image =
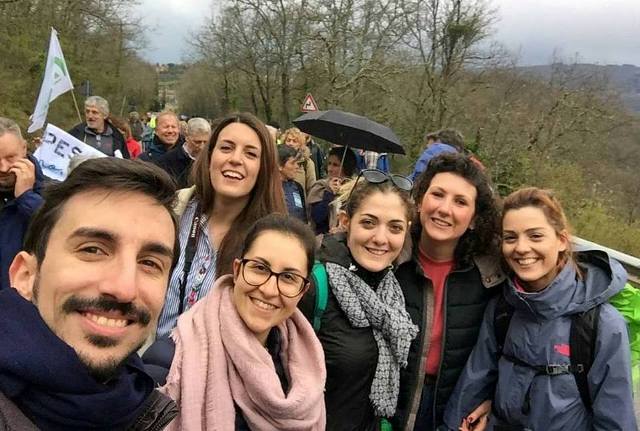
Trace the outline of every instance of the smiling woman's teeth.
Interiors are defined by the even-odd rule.
[[[386,250],[378,250],[367,248],[366,249],[367,251],[373,254],[378,255],[382,255],[386,253]]]
[[[243,178],[242,175],[239,174],[235,172],[224,172],[223,175],[224,176],[228,178],[237,179],[239,180]]]
[[[85,317],[102,326],[111,327],[121,328],[127,326],[127,320],[119,319],[112,319],[90,313],[84,313]]]
[[[255,298],[251,298],[252,302],[257,306],[260,308],[267,310],[272,310],[276,308],[274,305],[270,304]]]
[[[527,265],[535,263],[538,260],[535,258],[527,258],[523,259],[516,259],[516,262],[521,265]]]
[[[450,227],[451,225],[451,224],[441,220],[437,219],[432,219],[432,220],[436,225],[444,227]]]

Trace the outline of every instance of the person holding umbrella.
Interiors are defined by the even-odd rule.
[[[292,121],[300,130],[313,136],[330,142],[334,144],[380,153],[406,154],[396,134],[388,127],[356,114],[337,110],[308,112]]]
[[[328,233],[332,227],[337,226],[337,209],[332,204],[336,197],[340,188],[344,182],[355,174],[356,170],[356,158],[353,151],[345,147],[334,147],[329,151],[327,159],[327,169],[328,177],[315,182],[309,191],[307,202],[309,206],[311,219],[314,225],[315,233],[320,234]]]

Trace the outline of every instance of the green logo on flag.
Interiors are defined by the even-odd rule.
[[[66,66],[64,61],[65,60],[60,57],[54,57],[53,62],[58,68],[59,69],[54,69],[54,84],[58,84],[63,77],[67,76]],[[62,74],[58,73],[61,72]]]

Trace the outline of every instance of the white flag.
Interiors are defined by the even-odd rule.
[[[58,39],[56,30],[52,28],[49,48],[43,81],[34,111],[30,118],[32,122],[27,131],[31,133],[43,127],[47,116],[49,105],[52,101],[62,94],[70,90],[73,90],[73,86]]]

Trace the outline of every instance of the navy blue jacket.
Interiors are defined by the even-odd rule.
[[[177,142],[171,148],[167,148],[159,139],[157,135],[154,134],[150,145],[146,146],[144,151],[138,158],[144,161],[154,161],[167,153],[172,149],[180,147],[184,144],[185,138],[181,135],[180,135]]]
[[[297,218],[305,223],[308,221],[304,190],[300,184],[293,180],[282,181],[283,190],[289,215]]]
[[[184,143],[179,143],[165,153],[156,157],[151,159],[152,162],[167,172],[175,182],[178,189],[189,188],[192,184],[189,179],[190,172],[194,161],[186,152],[184,148]]]
[[[17,198],[13,197],[13,191],[10,198],[0,198],[4,200],[0,205],[0,290],[9,287],[9,280],[8,271],[12,261],[15,256],[22,248],[22,242],[32,215],[39,208],[43,201],[41,195],[41,191],[45,178],[37,160],[31,156],[28,156],[29,160],[35,165],[35,174],[36,178],[33,189],[25,192]]]

